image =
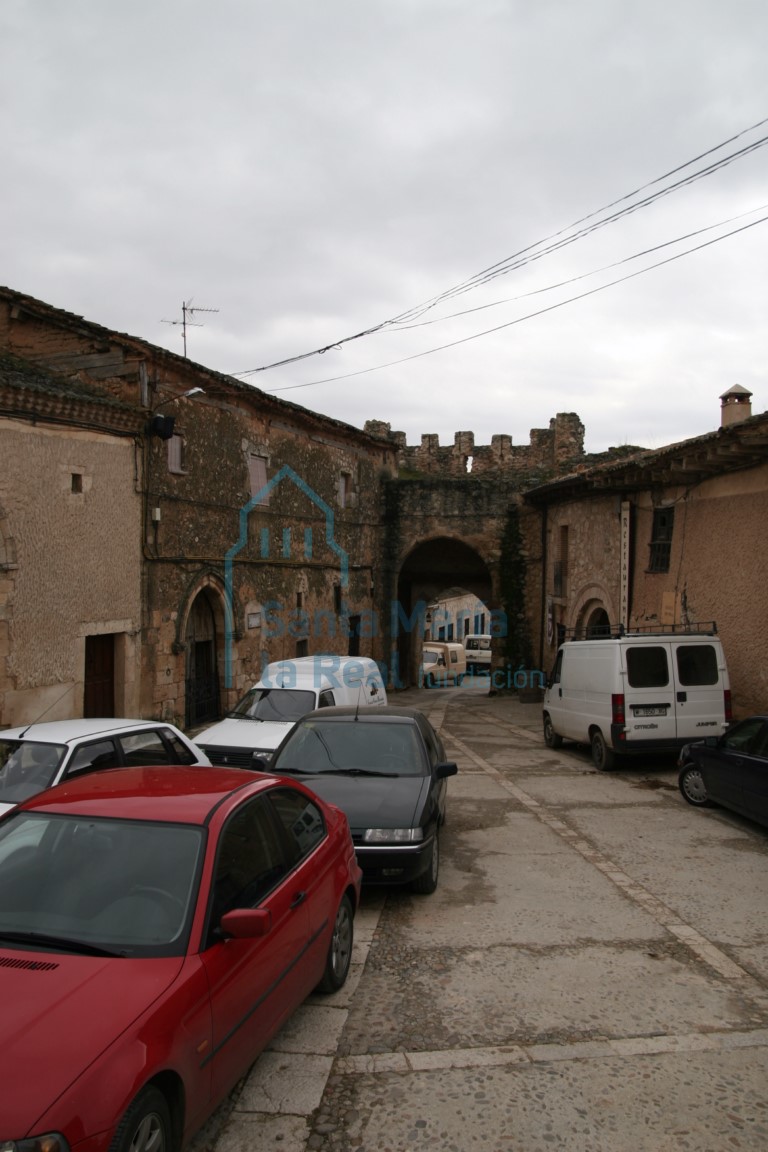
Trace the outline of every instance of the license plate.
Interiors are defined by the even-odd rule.
[[[633,706],[633,714],[636,716],[666,716],[667,712],[667,706]]]

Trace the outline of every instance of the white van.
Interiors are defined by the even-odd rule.
[[[492,644],[492,637],[487,634],[467,634],[463,642],[466,656],[467,672],[475,674],[491,673]]]
[[[693,626],[687,631],[622,632],[613,638],[570,640],[561,645],[545,693],[543,707],[544,740],[551,749],[561,746],[563,738],[591,745],[594,766],[603,771],[613,767],[617,756],[673,751],[694,740],[720,735],[732,719],[729,681],[724,654],[714,626]]]
[[[274,662],[266,666],[259,681],[243,697],[225,719],[195,736],[195,743],[203,749],[213,764],[249,768],[254,753],[270,755],[299,719],[308,712],[327,706],[348,705],[363,707],[386,705],[387,697],[382,673],[375,661],[369,658],[317,655]]]
[[[422,650],[422,665],[420,675],[420,683],[425,687],[447,686],[452,683],[461,684],[467,671],[467,665],[464,647],[461,643],[437,641],[429,641],[424,643]]]

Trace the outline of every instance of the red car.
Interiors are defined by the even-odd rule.
[[[361,878],[345,815],[297,782],[234,769],[165,767],[108,770],[67,782],[18,806],[0,821],[0,1149],[10,1152],[175,1152],[211,1114],[291,1014],[314,989],[331,992],[341,988],[348,973]]]

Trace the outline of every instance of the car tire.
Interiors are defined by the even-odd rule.
[[[330,994],[340,990],[346,981],[350,969],[354,935],[354,921],[352,904],[348,895],[344,895],[338,908],[327,955],[324,974],[317,987],[318,992]]]
[[[424,684],[425,688],[430,689],[435,688],[436,684],[435,678],[433,674],[430,673],[425,676]]]
[[[172,1152],[175,1146],[168,1103],[162,1092],[153,1085],[148,1085],[134,1099],[119,1122],[110,1146],[110,1152]]]
[[[600,771],[608,771],[614,768],[615,764],[615,755],[612,749],[608,747],[601,731],[598,729],[593,732],[591,740],[591,749],[594,766]]]
[[[557,749],[561,747],[563,742],[562,737],[555,732],[550,716],[547,713],[544,718],[544,741],[547,747],[551,749]]]
[[[412,888],[415,893],[422,895],[430,895],[436,890],[438,882],[440,854],[439,849],[439,835],[436,827],[434,835],[428,868],[412,882]]]
[[[689,763],[683,767],[678,777],[679,789],[684,799],[690,804],[697,807],[712,807],[712,802],[709,798],[706,787],[700,768],[694,763]]]

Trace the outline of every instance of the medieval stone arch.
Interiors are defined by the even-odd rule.
[[[215,572],[206,572],[196,578],[188,588],[177,621],[176,641],[173,647],[183,664],[185,727],[192,728],[215,721],[220,716],[226,658],[225,637],[229,608],[223,580]]]
[[[393,667],[403,686],[417,682],[427,605],[450,587],[459,587],[476,596],[490,608],[498,607],[498,573],[483,557],[478,550],[459,538],[435,532],[412,545],[401,559],[398,571],[396,602],[391,606],[390,617],[393,628]]]
[[[574,629],[576,635],[582,638],[605,636],[609,635],[611,625],[617,622],[618,617],[610,596],[607,590],[602,584],[595,582],[580,589],[573,602],[568,627]]]

